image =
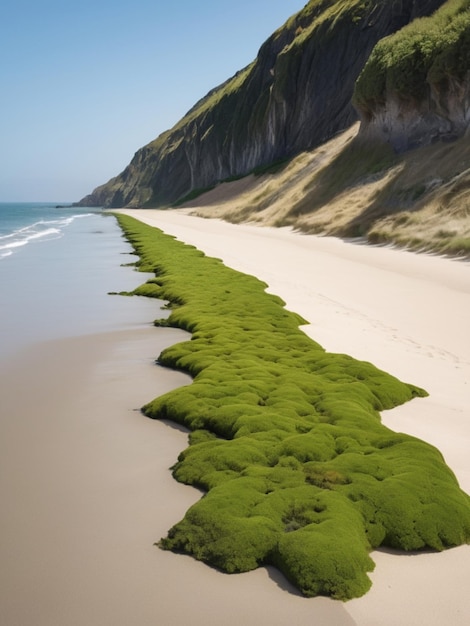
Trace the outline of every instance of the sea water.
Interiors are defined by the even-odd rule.
[[[131,290],[147,279],[148,275],[138,272],[130,265],[137,260],[117,223],[115,216],[96,209],[69,207],[57,208],[57,203],[0,203],[0,360],[34,342],[116,330],[133,326],[152,323],[156,317],[161,317],[160,303],[148,298],[113,296],[108,293]]]
[[[60,210],[59,206],[51,203],[0,203],[0,260],[13,254],[29,243],[54,239],[62,236],[64,228],[69,225],[77,218],[91,216],[90,209]]]

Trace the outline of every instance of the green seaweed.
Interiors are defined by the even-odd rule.
[[[414,437],[393,432],[381,423],[379,412],[426,394],[421,388],[403,382],[371,365],[345,355],[328,353],[298,328],[305,320],[285,309],[283,300],[265,292],[266,285],[254,277],[240,273],[165,234],[130,217],[117,214],[120,225],[140,258],[139,268],[156,276],[135,292],[169,300],[173,308],[166,323],[192,332],[191,339],[165,349],[159,357],[160,364],[190,373],[194,382],[148,402],[142,411],[151,418],[171,420],[190,429],[189,447],[181,453],[172,471],[175,479],[203,490],[205,494],[158,544],[164,549],[183,552],[227,572],[244,572],[266,564],[275,565],[305,596],[328,595],[342,600],[363,595],[372,585],[367,574],[375,566],[368,553],[379,545],[405,550],[443,549],[470,541],[470,501],[436,448]]]

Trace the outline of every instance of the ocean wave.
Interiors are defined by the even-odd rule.
[[[38,241],[46,241],[59,238],[63,235],[63,229],[72,224],[74,220],[84,217],[88,217],[93,215],[91,212],[84,214],[76,214],[49,220],[40,220],[6,234],[0,236],[0,259],[10,256],[16,248],[20,248],[31,242]]]

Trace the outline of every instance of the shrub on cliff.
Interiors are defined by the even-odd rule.
[[[375,108],[385,103],[388,96],[394,94],[405,100],[418,101],[424,98],[429,92],[430,85],[454,78],[462,80],[470,69],[470,0],[449,0],[432,16],[415,20],[397,32],[383,39],[376,45],[369,58],[356,83],[353,101],[356,107],[366,115]]]

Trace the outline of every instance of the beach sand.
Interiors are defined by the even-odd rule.
[[[190,209],[173,211],[131,210],[125,212],[223,260],[226,265],[258,277],[267,283],[269,291],[282,297],[289,309],[302,315],[310,324],[304,327],[305,332],[330,351],[347,353],[356,358],[369,361],[404,380],[424,387],[430,394],[428,398],[415,400],[382,415],[383,422],[395,431],[415,435],[439,448],[465,491],[470,492],[470,335],[467,325],[470,308],[470,263],[384,247],[375,247],[335,239],[295,234],[290,229],[231,224],[190,216]],[[402,555],[383,550],[371,554],[377,566],[372,574],[373,586],[366,596],[341,605],[359,626],[404,626],[421,623],[433,626],[468,624],[470,619],[470,596],[467,589],[470,576],[470,545],[437,554]],[[254,596],[267,594],[268,607],[282,593],[267,576],[257,576]],[[311,608],[310,623],[315,623],[316,600],[309,600]],[[215,572],[205,567],[198,575],[212,577]],[[301,616],[287,620],[291,623],[304,624]],[[337,624],[332,616],[318,623]],[[273,623],[271,614],[263,623]]]

